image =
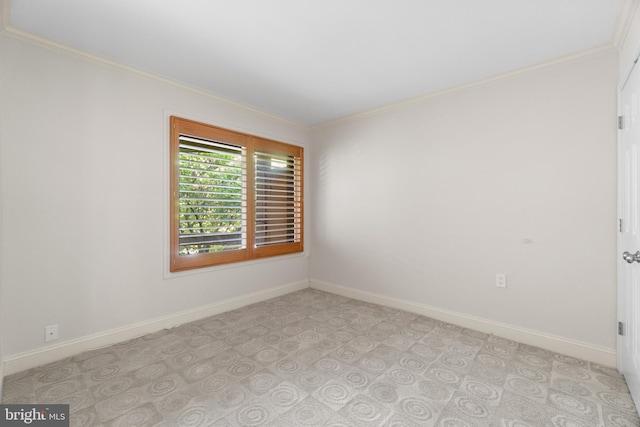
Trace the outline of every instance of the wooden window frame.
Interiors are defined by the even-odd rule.
[[[175,272],[296,253],[304,252],[304,151],[302,147],[260,137],[174,116],[170,116],[170,271]],[[222,142],[243,147],[246,155],[245,161],[246,169],[243,182],[246,187],[243,200],[246,204],[246,247],[234,250],[186,255],[180,255],[179,250],[180,231],[179,226],[180,218],[179,205],[180,201],[179,190],[179,142],[181,135],[205,140]],[[255,214],[256,210],[255,167],[254,157],[256,151],[276,156],[291,156],[297,159],[296,164],[297,174],[295,204],[297,230],[294,241],[256,246],[255,231],[256,227]]]

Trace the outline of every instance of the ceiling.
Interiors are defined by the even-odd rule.
[[[203,0],[10,0],[10,27],[42,37],[227,98],[303,125],[313,125],[457,86],[586,50],[612,45],[622,0]]]

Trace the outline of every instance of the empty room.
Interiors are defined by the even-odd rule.
[[[214,1],[198,0],[0,0],[0,425],[153,426],[637,426],[640,397],[640,127],[639,96],[640,17],[639,0],[264,0]]]

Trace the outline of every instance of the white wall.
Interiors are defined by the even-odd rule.
[[[616,115],[617,53],[612,50],[601,54],[545,67],[434,96],[418,102],[316,128],[313,137],[313,192],[311,283],[320,282],[389,297],[583,343],[615,351],[616,292]],[[508,274],[508,289],[495,288],[495,273]]]
[[[0,134],[2,194],[2,300],[0,305],[3,352],[6,357],[44,347],[44,325],[59,324],[61,343],[290,283],[307,282],[307,258],[301,255],[214,269],[205,273],[165,277],[167,233],[167,116],[169,112],[303,146],[308,143],[308,129],[156,79],[13,36],[0,34],[0,92],[0,116],[3,125]]]

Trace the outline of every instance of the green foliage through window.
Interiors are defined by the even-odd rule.
[[[242,147],[216,142],[181,136],[179,150],[179,255],[186,255],[242,249],[246,246],[246,206],[243,201],[245,192],[244,182],[245,170],[244,153]]]

